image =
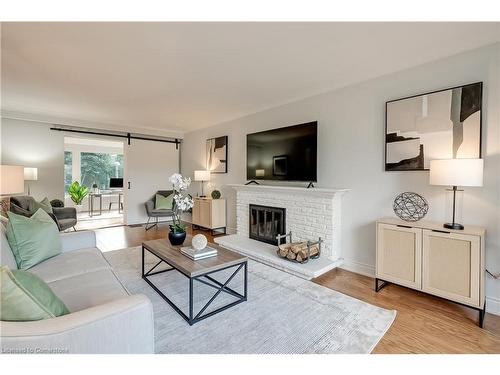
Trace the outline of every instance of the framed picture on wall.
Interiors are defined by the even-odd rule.
[[[206,168],[212,172],[210,173],[227,173],[228,169],[228,162],[227,157],[228,153],[227,149],[228,145],[228,136],[222,136],[214,138],[207,139],[206,144]]]
[[[413,96],[386,102],[385,155],[385,171],[405,171],[428,170],[431,159],[470,158],[481,158],[482,98],[482,82],[470,84]]]

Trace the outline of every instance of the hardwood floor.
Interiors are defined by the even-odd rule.
[[[75,226],[76,230],[92,230],[100,228],[123,225],[124,221],[123,218],[123,214],[118,213],[118,210],[113,210],[109,211],[103,208],[101,215],[90,217],[88,212],[78,213],[78,222]]]
[[[500,317],[486,313],[484,329],[477,327],[478,312],[474,310],[448,301],[406,288],[390,284],[377,293],[374,290],[374,279],[337,268],[314,280],[317,283],[372,304],[385,308],[398,310],[395,322],[375,349],[373,353],[500,353]]]
[[[316,283],[380,307],[397,310],[397,316],[394,323],[372,353],[500,353],[500,316],[486,314],[485,319],[484,330],[477,326],[478,315],[477,311],[420,292],[390,284],[378,293],[374,291],[374,279],[340,269],[335,269],[314,280]],[[146,232],[143,227],[131,227],[123,226],[96,230],[98,245],[103,251],[111,251],[126,247],[139,246],[144,240],[162,238],[166,238],[168,227],[164,224]],[[196,231],[193,233],[203,233],[212,241],[208,231]]]

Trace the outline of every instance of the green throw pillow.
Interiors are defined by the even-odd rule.
[[[173,199],[173,194],[171,194],[166,197],[160,194],[156,194],[155,201],[155,209],[172,209]]]
[[[53,209],[47,197],[44,198],[44,199],[39,202],[35,201],[34,202],[34,211],[38,210],[40,208],[44,210],[45,212],[49,213],[53,213]]]
[[[57,226],[51,217],[42,209],[39,209],[29,218],[8,211],[9,221],[6,232],[7,238],[19,269],[28,269],[45,260],[61,253],[61,240]]]
[[[70,312],[62,301],[57,297],[46,283],[38,277],[30,272],[19,270],[10,271],[6,266],[0,267],[0,303],[1,307],[0,312],[2,321],[32,321],[51,318],[67,314]]]

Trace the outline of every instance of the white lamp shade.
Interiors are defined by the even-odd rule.
[[[442,159],[440,160],[430,160],[430,184],[433,185],[460,186],[483,186],[483,159]]]
[[[194,180],[197,181],[210,181],[210,171],[206,170],[195,170],[194,173]]]
[[[10,195],[22,193],[24,190],[24,170],[23,166],[0,165],[0,195]]]
[[[39,178],[37,178],[38,174],[37,175],[38,170],[37,168],[29,167],[25,167],[24,170],[24,180],[27,181],[35,181]]]
[[[264,177],[265,175],[265,170],[263,169],[256,169],[255,172],[255,176],[258,177]]]

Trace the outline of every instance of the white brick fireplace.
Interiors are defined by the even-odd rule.
[[[236,213],[237,219],[237,234],[218,238],[216,240],[220,245],[245,254],[250,257],[308,279],[315,277],[340,265],[342,257],[341,250],[341,202],[342,196],[347,190],[337,189],[309,188],[261,185],[228,185],[237,191]],[[292,231],[293,241],[306,240],[317,240],[319,236],[324,240],[321,258],[312,260],[305,264],[294,263],[276,256],[276,246],[260,242],[249,238],[249,204],[282,208],[286,208],[286,232]]]

